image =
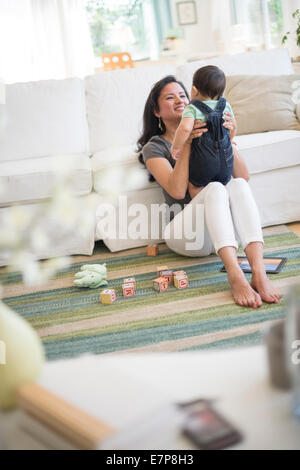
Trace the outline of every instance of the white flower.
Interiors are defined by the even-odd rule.
[[[29,252],[21,249],[16,251],[13,255],[13,257],[10,263],[10,269],[15,269],[22,272],[22,275],[24,284],[29,285],[39,284],[40,274],[39,264],[33,255]]]
[[[13,206],[8,210],[4,210],[1,215],[0,245],[0,247],[5,248],[12,248],[16,246],[20,246],[24,237],[26,232],[30,226],[32,221],[32,216],[29,212],[22,208],[17,206]]]
[[[55,275],[56,271],[64,268],[70,264],[69,257],[51,259],[41,263],[38,262],[37,257],[32,253],[41,253],[48,247],[51,241],[51,231],[56,230],[64,236],[78,232],[84,236],[92,232],[95,224],[95,213],[99,200],[99,196],[86,198],[75,197],[70,187],[72,183],[71,178],[71,159],[63,156],[56,158],[57,168],[54,167],[55,180],[56,182],[51,193],[51,197],[43,202],[32,206],[14,206],[6,210],[1,211],[0,230],[0,242],[1,258],[7,260],[11,268],[22,272],[24,283],[30,285],[43,283]]]
[[[107,199],[117,199],[120,193],[136,190],[144,187],[148,180],[147,172],[137,166],[129,164],[125,164],[122,166],[113,166],[109,168],[97,171],[94,183],[95,189],[99,194],[105,194]]]
[[[34,215],[24,208],[20,206],[13,206],[7,213],[7,223],[17,231],[22,231],[26,229],[30,226],[32,219]]]
[[[90,233],[92,228],[95,226],[95,222],[96,218],[95,219],[95,214],[85,210],[86,211],[83,211],[78,220],[77,228],[77,232],[79,232],[81,236],[85,237],[86,236]]]
[[[102,171],[97,173],[97,186],[96,190],[100,193],[105,193],[108,197],[117,198],[119,194],[122,190],[124,178],[124,170],[120,167],[111,167],[113,168],[106,169]]]
[[[69,230],[73,227],[76,219],[77,209],[77,199],[73,196],[69,190],[62,187],[58,187],[55,191],[52,199],[50,203],[47,216],[51,218],[62,226]]]
[[[23,277],[23,281],[25,285],[36,285],[40,284],[41,280],[40,279],[40,266],[38,261],[32,259],[32,260],[27,262],[27,263],[22,269]]]
[[[40,282],[43,283],[45,282],[55,275],[56,272],[69,266],[71,262],[71,261],[70,257],[62,257],[58,258],[55,258],[47,260],[42,263],[40,263]]]
[[[70,174],[72,173],[73,167],[72,160],[72,156],[68,155],[62,155],[55,157],[53,160],[53,171],[55,175],[55,181],[57,184],[70,186],[71,184]]]
[[[147,185],[148,177],[147,172],[139,168],[134,167],[129,169],[128,170],[125,174],[124,182],[125,184],[125,191],[131,191],[140,189],[145,187],[146,183]]]
[[[22,240],[20,236],[17,232],[9,228],[7,229],[1,229],[0,234],[0,248],[3,249],[11,249],[15,247],[16,245],[20,244]]]
[[[37,228],[34,228],[30,236],[31,244],[33,250],[38,252],[44,250],[49,244],[49,239],[44,230],[40,227],[35,227]]]

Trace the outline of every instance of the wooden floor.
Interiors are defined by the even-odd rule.
[[[289,229],[294,231],[299,237],[300,235],[300,222],[296,222],[292,223],[286,224],[289,228]]]

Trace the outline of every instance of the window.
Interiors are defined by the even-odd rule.
[[[268,48],[280,45],[283,32],[283,21],[282,0],[232,0],[232,13],[233,23],[239,35],[239,40],[241,40],[246,48]]]
[[[271,41],[272,45],[276,46],[280,46],[283,34],[283,17],[282,0],[269,0],[268,3],[268,11],[270,27]]]
[[[134,60],[149,58],[156,58],[159,54],[161,42],[167,31],[172,28],[169,0],[86,0],[86,8],[95,57],[99,59],[102,53],[119,52],[127,51],[131,54]]]

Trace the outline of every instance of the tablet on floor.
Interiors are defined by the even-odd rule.
[[[285,263],[287,259],[288,258],[278,257],[264,257],[264,261],[265,265],[266,273],[271,273],[275,274],[280,272]],[[246,257],[244,256],[239,256],[238,258],[238,262],[242,270],[247,273],[251,273],[251,267]],[[223,265],[221,269],[222,272],[226,272],[224,265]]]

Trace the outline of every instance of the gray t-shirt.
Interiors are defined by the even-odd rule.
[[[145,164],[148,159],[153,158],[163,158],[167,159],[170,163],[173,168],[176,162],[172,157],[171,152],[171,148],[172,144],[166,140],[161,136],[153,136],[143,148],[142,151],[143,159]],[[180,205],[182,210],[185,204],[188,204],[191,200],[188,190],[186,193],[185,198],[180,200],[176,199],[171,196],[162,188],[164,195],[166,203],[170,206],[174,204]]]

